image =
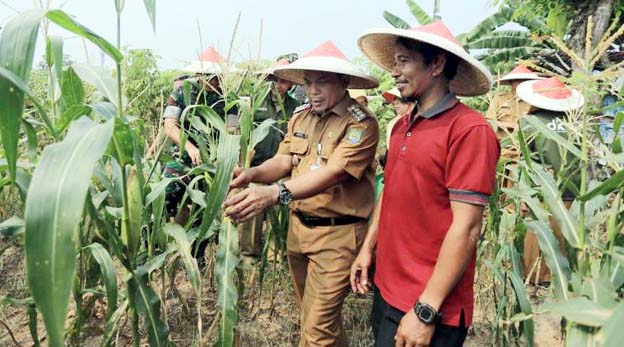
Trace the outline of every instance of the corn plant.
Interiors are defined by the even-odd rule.
[[[488,226],[495,230],[510,230],[503,239],[487,238],[500,244],[492,269],[504,288],[499,292],[506,301],[498,303],[497,319],[500,315],[512,324],[520,322],[528,344],[532,345],[532,318],[536,315],[549,312],[562,316],[566,345],[603,346],[619,346],[624,335],[619,327],[624,323],[624,303],[621,298],[624,283],[622,238],[620,233],[624,230],[623,187],[624,177],[621,140],[618,136],[624,116],[621,112],[614,119],[615,140],[608,145],[596,130],[597,116],[603,112],[602,107],[597,107],[609,81],[616,77],[621,64],[609,68],[599,73],[593,73],[593,66],[604,54],[615,38],[622,34],[623,29],[612,27],[602,40],[593,47],[588,36],[586,51],[582,54],[571,51],[558,38],[553,38],[553,44],[570,56],[579,68],[567,82],[583,93],[587,101],[584,108],[567,114],[563,123],[568,130],[566,137],[545,126],[536,117],[528,116],[522,129],[511,140],[521,154],[517,166],[510,165],[498,173],[509,172],[515,186],[502,189],[509,200],[503,205],[512,204],[514,213],[499,210],[498,217],[490,213]],[[524,232],[536,233],[542,255],[551,273],[551,284],[548,302],[536,309],[527,306],[526,291],[518,277],[522,272],[515,246]],[[541,152],[531,151],[530,144],[538,137],[557,142],[562,162],[561,168],[555,170],[540,163]],[[568,209],[563,198],[563,191],[572,191],[576,197]],[[561,231],[565,244],[560,244],[554,236],[555,228]],[[531,211],[527,217],[520,213],[523,203]],[[513,305],[509,306],[509,289],[514,293]],[[501,265],[507,264],[510,271],[502,272]],[[622,91],[609,91],[618,94],[622,105]],[[504,335],[505,346],[513,342]],[[588,32],[592,32],[590,22]]]
[[[202,218],[199,227],[192,217],[185,226],[169,223],[164,207],[166,186],[181,179],[160,179],[160,150],[155,160],[145,160],[142,135],[135,127],[135,118],[125,115],[127,103],[122,94],[121,18],[125,1],[115,0],[117,17],[117,45],[111,44],[61,10],[41,9],[27,11],[12,19],[3,29],[0,39],[0,134],[4,159],[0,165],[10,173],[1,185],[15,184],[25,197],[25,220],[15,217],[1,224],[2,235],[25,234],[28,283],[32,297],[19,304],[28,305],[33,338],[37,345],[36,318],[38,311],[43,318],[50,346],[64,346],[67,339],[73,345],[81,345],[80,333],[86,314],[82,309],[93,304],[82,300],[97,284],[91,276],[93,268],[98,271],[107,305],[106,326],[101,346],[111,346],[122,317],[129,316],[135,347],[140,341],[139,323],[142,319],[150,346],[170,346],[166,317],[161,307],[163,297],[158,295],[152,282],[158,272],[164,284],[168,259],[180,258],[197,299],[197,330],[192,333],[200,346],[204,343],[201,316],[201,294],[202,280],[191,245],[218,233],[219,243],[215,265],[218,298],[219,320],[216,346],[233,346],[238,317],[237,290],[234,275],[238,262],[238,236],[235,226],[221,215],[220,207],[226,196],[234,165],[248,165],[247,152],[265,137],[272,122],[254,125],[252,113],[269,91],[266,83],[260,83],[250,96],[253,101],[248,107],[242,106],[241,135],[229,134],[224,121],[210,107],[190,106],[183,115],[202,131],[216,136],[200,148],[203,157],[214,160],[187,172],[196,177],[187,187],[183,204],[190,204],[192,216]],[[46,61],[49,67],[49,100],[44,104],[33,96],[27,87],[39,28],[53,23],[94,43],[116,63],[115,78],[106,71],[84,64],[62,65],[63,41],[56,37],[46,37]],[[244,75],[226,72],[223,77],[223,97],[228,109],[240,103],[237,90]],[[35,169],[20,160],[20,129],[27,139],[28,155]],[[66,331],[67,308],[72,294],[77,308],[77,316]],[[96,92],[92,103],[86,104],[84,82],[94,87]],[[33,105],[39,119],[35,120],[29,110],[24,118],[24,97]],[[155,2],[146,0],[145,5],[150,18],[155,26]],[[115,261],[122,265],[124,289],[120,289]],[[39,139],[48,144],[37,157]],[[207,194],[199,190],[200,183],[205,183]]]

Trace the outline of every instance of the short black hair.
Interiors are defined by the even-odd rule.
[[[403,37],[399,37],[397,40],[397,44],[401,45],[411,51],[415,51],[422,55],[425,65],[429,66],[438,55],[442,54],[446,54],[446,61],[443,72],[444,77],[449,81],[453,79],[456,75],[459,62],[459,58],[455,55],[443,49],[433,45]]]

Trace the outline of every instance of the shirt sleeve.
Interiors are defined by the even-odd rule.
[[[168,98],[166,107],[163,114],[163,118],[179,119],[185,106],[184,105],[182,87],[176,87],[172,92]]]
[[[496,168],[500,153],[499,143],[494,133],[488,125],[479,125],[470,128],[461,133],[452,140],[449,149],[446,166],[446,186],[449,192],[449,200],[485,206],[489,197],[493,191],[496,180]]]
[[[328,164],[336,165],[344,169],[350,175],[358,180],[362,178],[368,167],[370,167],[374,159],[379,139],[379,125],[374,117],[369,117],[361,122],[350,124],[338,145],[333,151],[328,159]]]

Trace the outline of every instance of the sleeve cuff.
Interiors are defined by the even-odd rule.
[[[352,165],[349,165],[349,160],[344,158],[339,158],[341,159],[333,159],[328,160],[328,165],[334,165],[339,167],[349,174],[351,176],[357,180],[359,181],[362,177],[365,171],[361,167]]]
[[[182,112],[182,110],[179,106],[168,105],[165,109],[164,111],[163,118],[166,118],[179,119]]]
[[[453,201],[467,203],[475,205],[486,206],[488,203],[488,199],[490,197],[486,194],[471,191],[467,190],[453,189],[449,189],[449,197],[450,201]]]

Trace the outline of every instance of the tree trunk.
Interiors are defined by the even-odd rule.
[[[594,27],[591,37],[592,48],[596,46],[608,29],[613,12],[614,0],[571,0],[570,2],[573,7],[573,19],[569,32],[570,36],[569,43],[570,48],[581,56],[584,56],[586,43],[587,25],[590,17],[592,17]]]

